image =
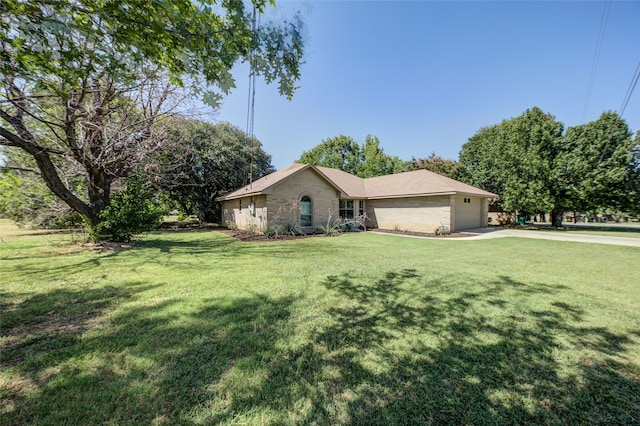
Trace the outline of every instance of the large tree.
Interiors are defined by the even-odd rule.
[[[593,211],[603,207],[620,211],[630,211],[637,207],[636,187],[637,171],[640,160],[638,153],[637,143],[633,141],[633,136],[626,123],[620,116],[613,112],[605,112],[596,120],[587,124],[568,128],[553,163],[553,170],[549,187],[554,201],[554,209],[560,214],[564,211]]]
[[[260,142],[255,138],[249,136],[239,128],[228,123],[215,124],[177,117],[172,119],[170,136],[173,140],[169,149],[159,154],[147,169],[158,178],[155,183],[161,190],[171,195],[171,199],[178,203],[186,213],[197,215],[202,221],[211,222],[218,220],[220,215],[220,207],[215,198],[227,192],[234,190],[275,170],[271,163],[271,156],[264,152]],[[176,157],[180,158],[176,165]]]
[[[176,86],[182,86],[191,93],[198,92],[211,102],[232,88],[231,67],[239,61],[251,61],[253,71],[270,82],[277,81],[281,94],[290,97],[294,92],[302,56],[301,22],[297,18],[285,24],[266,24],[252,32],[252,17],[242,1],[234,0],[217,4],[213,1],[158,0],[153,2],[85,0],[20,0],[0,3],[0,88],[4,96],[0,101],[0,144],[9,149],[19,149],[31,156],[40,176],[51,191],[95,227],[101,220],[101,213],[109,203],[113,182],[136,171],[144,159],[158,150],[167,139],[159,123],[176,103],[172,97]],[[86,193],[80,193],[68,184],[66,172],[82,175],[86,182]],[[266,1],[253,0],[258,13],[264,12]]]
[[[604,113],[599,119],[586,125],[569,128],[564,135],[562,124],[538,108],[533,108],[519,116],[480,130],[464,145],[460,155],[461,176],[469,183],[500,195],[501,205],[506,211],[528,214],[551,212],[553,226],[561,226],[564,212],[593,210],[599,208],[620,208],[629,209],[634,202],[633,189],[637,183],[638,155],[637,144],[632,141],[632,135],[623,119],[613,112]]]
[[[556,147],[562,135],[563,125],[552,116],[535,107],[518,117],[506,120],[499,124],[481,129],[463,146],[460,155],[461,177],[470,184],[499,194],[501,205],[506,211],[534,214],[551,210],[552,206],[548,185],[550,169]]]
[[[310,150],[303,153],[296,162],[338,169],[364,178],[402,172],[404,164],[397,156],[388,156],[379,145],[379,140],[376,136],[367,135],[362,146],[351,137],[341,135],[333,138],[328,138]]]

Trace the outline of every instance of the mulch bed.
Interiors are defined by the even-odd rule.
[[[442,235],[438,235],[434,233],[417,232],[405,230],[392,230],[380,229],[376,229],[372,231],[383,233],[414,236],[420,237],[439,238],[445,239],[450,238],[468,237],[468,234],[460,233],[451,233]]]
[[[240,241],[247,242],[273,241],[294,240],[308,238],[320,237],[324,237],[324,234],[309,234],[293,236],[294,235],[283,235],[276,238],[268,238],[261,234],[256,234],[245,230],[235,229],[218,228],[215,230],[231,237],[235,238]]]
[[[293,236],[291,235],[284,235],[277,238],[266,238],[264,235],[252,233],[248,231],[236,229],[217,228],[216,230],[234,238],[240,241],[248,242],[271,241],[294,240],[299,239],[319,237],[327,237],[323,234],[313,234]],[[428,233],[408,231],[394,230],[375,229],[371,231],[377,232],[393,234],[435,238],[439,238],[443,239],[465,237],[469,234],[459,233],[452,233],[444,235],[437,235],[434,233]]]

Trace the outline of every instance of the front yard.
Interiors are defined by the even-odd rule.
[[[162,232],[150,235],[142,242],[120,251],[79,250],[77,236],[64,233],[20,234],[6,227],[0,234],[1,347],[0,414],[3,424],[284,424],[638,424],[640,414],[640,248],[510,238],[477,241],[423,240],[364,233],[276,242],[241,242],[215,231]]]

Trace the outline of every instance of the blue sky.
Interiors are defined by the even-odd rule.
[[[324,139],[344,134],[362,143],[368,133],[377,136],[386,153],[407,160],[413,157],[426,157],[432,152],[456,160],[461,146],[481,128],[521,114],[534,105],[553,115],[567,127],[593,121],[605,110],[619,110],[640,59],[640,1],[611,1],[591,95],[586,103],[605,2],[483,2],[433,2],[313,1],[308,2],[281,2],[272,15],[290,15],[291,11],[300,10],[306,22],[307,54],[298,91],[290,102],[277,94],[277,86],[258,82],[256,87],[254,132],[277,168],[285,167]],[[217,121],[228,121],[245,129],[247,117],[248,68],[240,66],[235,71],[237,87],[213,118]],[[627,105],[623,116],[633,131],[640,131],[640,82]]]

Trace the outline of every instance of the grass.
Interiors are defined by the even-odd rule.
[[[1,338],[0,414],[3,424],[521,424],[637,424],[640,420],[640,248],[510,238],[474,241],[433,241],[360,233],[336,237],[244,244],[214,231],[168,232],[153,234],[130,249],[116,252],[77,250],[76,236],[62,233],[18,235],[6,226],[0,229]]]

